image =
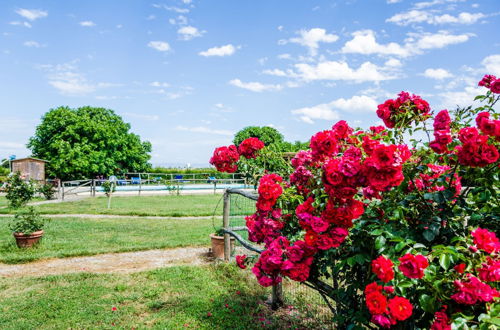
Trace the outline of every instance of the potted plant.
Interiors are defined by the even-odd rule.
[[[42,229],[46,220],[39,215],[33,207],[30,207],[26,210],[22,210],[17,213],[14,218],[9,227],[13,232],[13,236],[15,237],[17,246],[20,248],[27,248],[32,246],[38,242],[43,235],[44,231]]]
[[[222,228],[218,228],[215,233],[210,234],[212,250],[212,253],[215,258],[223,259],[224,257],[224,232]],[[234,242],[235,240],[232,236],[230,239],[230,246],[231,246],[230,250],[233,251],[234,249]]]

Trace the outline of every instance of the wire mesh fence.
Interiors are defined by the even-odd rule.
[[[324,329],[334,328],[331,322],[332,316],[331,311],[327,304],[317,291],[299,282],[284,278],[282,283],[283,293],[283,299],[288,313],[298,313],[303,318],[310,318],[315,328],[326,328]],[[245,217],[255,213],[256,209],[255,205],[256,201],[238,193],[233,193],[234,190],[227,190],[229,197],[229,227],[239,229],[238,232],[246,241],[248,238],[248,231],[242,230],[246,225]],[[231,255],[240,254],[245,254],[250,255],[255,253],[248,250],[236,240],[236,247],[231,251]],[[269,288],[269,294],[271,294],[271,288]]]

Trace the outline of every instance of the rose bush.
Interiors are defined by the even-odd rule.
[[[213,155],[210,160],[210,164],[214,165],[219,172],[233,173],[238,172],[242,173],[249,182],[257,186],[259,179],[268,172],[272,172],[287,176],[292,172],[292,166],[284,158],[279,146],[272,144],[267,146],[257,138],[251,137],[242,141],[237,148],[235,145],[218,147],[214,151]]]
[[[266,286],[275,285],[284,277],[307,283],[336,303],[331,306],[337,327],[428,328],[436,329],[469,328],[493,329],[500,326],[499,313],[500,245],[497,234],[500,220],[499,171],[500,119],[494,108],[500,97],[500,80],[488,74],[479,84],[489,90],[474,100],[482,102],[480,106],[432,112],[429,104],[418,96],[404,92],[378,106],[377,113],[387,127],[372,127],[368,130],[351,129],[345,121],[337,122],[331,129],[317,133],[311,139],[309,150],[300,152],[292,160],[293,172],[290,176],[267,174],[260,179],[259,194],[255,213],[247,218],[249,240],[264,245],[265,249],[252,269],[260,284]],[[239,266],[249,265],[251,259],[247,257]]]

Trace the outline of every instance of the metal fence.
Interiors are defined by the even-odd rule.
[[[238,188],[245,189],[249,187],[245,179],[243,179],[241,174],[233,173],[229,177],[219,178],[200,173],[190,174],[166,174],[144,173],[131,173],[121,178],[115,178],[116,188],[116,192],[137,192],[138,196],[143,192],[168,192],[179,195],[181,191],[212,191],[216,193],[229,188]],[[110,179],[84,179],[80,180],[65,181],[61,183],[59,195],[62,200],[72,195],[77,195],[96,196],[96,193],[100,193],[104,192],[102,184]]]
[[[263,249],[263,246],[257,246],[247,241],[248,234],[245,217],[256,212],[255,202],[258,196],[254,193],[237,189],[227,189],[224,194],[223,228],[229,231],[225,236],[227,244],[225,244],[225,259],[229,260],[237,253],[256,254],[260,253],[250,248]],[[327,298],[322,296],[315,290],[306,285],[299,282],[284,278],[281,285],[272,288],[270,294],[273,307],[277,307],[281,305],[292,306],[304,317],[311,318],[312,322],[311,326],[315,328],[333,328],[333,323],[331,323],[332,315],[331,310],[325,300]],[[236,249],[230,252],[229,245],[229,236],[236,237]],[[334,304],[330,299],[328,303]],[[315,324],[318,320],[321,324]]]

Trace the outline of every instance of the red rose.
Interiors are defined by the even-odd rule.
[[[478,86],[490,87],[491,82],[496,80],[496,77],[493,75],[485,75],[482,79],[478,84]]]
[[[490,90],[494,93],[500,93],[500,79],[496,79],[490,83]]]
[[[431,325],[430,330],[451,330],[450,320],[446,313],[445,312],[445,308],[444,308],[440,311],[435,313],[435,319],[433,323]]]
[[[390,316],[394,319],[399,321],[403,321],[410,317],[412,313],[413,308],[410,302],[406,298],[397,296],[389,300],[388,307]]]
[[[497,146],[486,144],[488,145],[482,145],[481,152],[481,160],[482,160],[487,164],[491,164],[497,161],[499,157],[499,153],[497,148],[495,147]]]
[[[256,152],[265,147],[264,143],[257,138],[253,137],[252,137],[242,141],[240,145],[238,147],[238,153],[248,159],[255,158],[256,158]]]
[[[245,255],[236,255],[235,260],[236,258],[236,262],[239,268],[244,269],[248,268],[247,267],[245,264],[245,263],[247,256]]]
[[[326,157],[330,157],[334,155],[337,151],[338,142],[337,138],[333,132],[328,130],[316,133],[315,135],[311,137],[310,146],[312,152],[313,158],[318,160],[322,160]]]
[[[394,277],[393,262],[389,259],[388,259],[383,256],[380,256],[371,262],[373,263],[371,263],[372,270],[377,276],[380,280],[386,283],[392,280]]]
[[[462,263],[460,264],[459,264],[455,266],[454,265],[454,270],[458,272],[459,274],[463,274],[465,270],[466,266],[466,264]]]
[[[478,130],[474,127],[464,127],[466,128],[462,128],[459,132],[459,140],[463,143],[471,142],[475,142],[479,134]]]
[[[442,110],[435,116],[434,120],[434,124],[433,125],[435,130],[449,130],[451,122],[451,119],[447,110]]]
[[[210,160],[210,164],[214,165],[219,172],[224,172],[233,173],[237,171],[237,167],[236,163],[239,159],[239,155],[235,145],[231,145],[226,147],[227,146],[220,147],[215,149],[213,155]]]
[[[475,277],[469,274],[467,281],[460,281],[456,280],[454,283],[457,292],[450,297],[455,301],[460,304],[473,305],[479,301],[484,302],[492,302],[495,298],[500,296],[500,294],[497,290],[482,282]]]
[[[367,294],[365,298],[367,307],[371,314],[382,314],[386,312],[387,306],[387,299],[384,295],[379,292],[374,292]]]
[[[480,249],[488,253],[494,253],[500,251],[500,244],[499,240],[494,233],[482,228],[478,228],[472,232],[473,240],[475,245]]]
[[[424,271],[428,266],[428,262],[426,258],[421,255],[417,255],[407,254],[397,260],[401,261],[398,269],[406,276],[410,278],[420,279],[424,277]]]
[[[381,293],[383,289],[384,288],[376,283],[378,282],[373,282],[367,285],[366,286],[364,292],[365,295],[369,295],[368,294],[373,292],[377,292]]]
[[[482,281],[489,282],[499,282],[500,280],[500,259],[498,260],[494,260],[488,257],[487,259],[487,263],[483,264],[483,267],[477,270],[479,277]]]

